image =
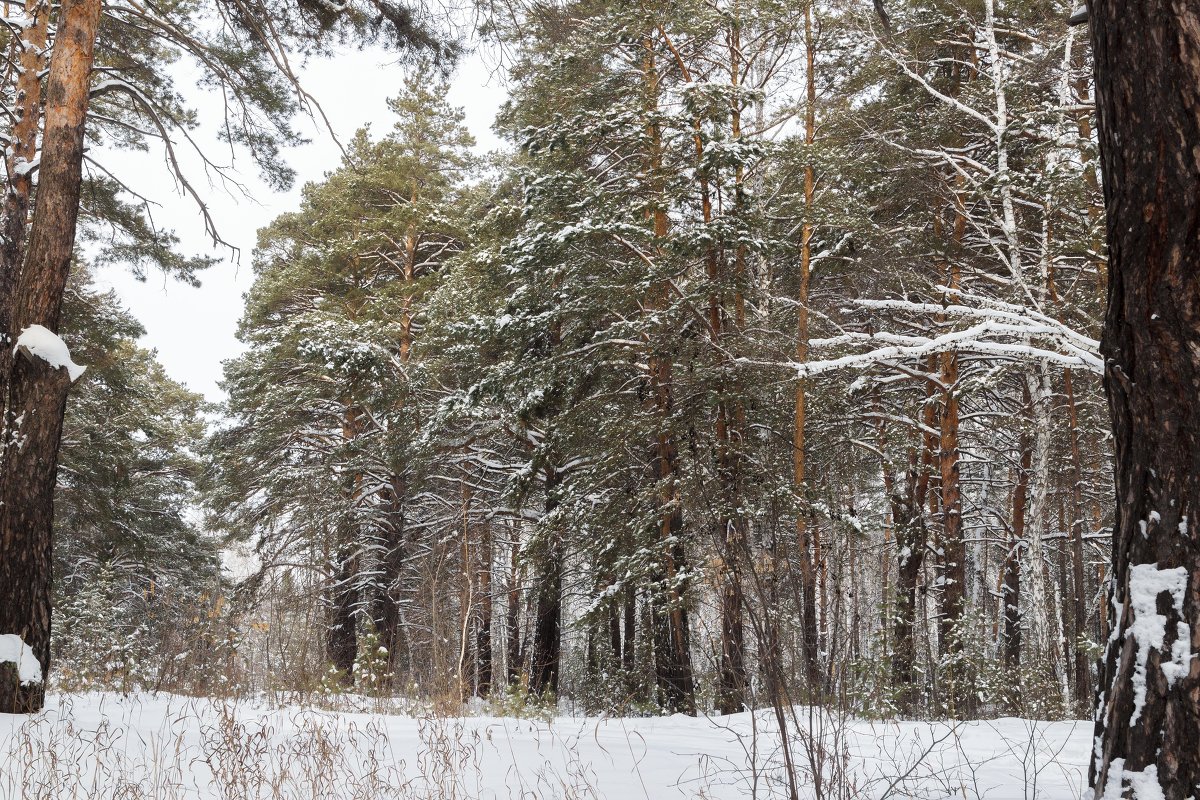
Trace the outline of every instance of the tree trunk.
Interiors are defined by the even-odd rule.
[[[740,572],[736,566],[726,570],[721,589],[721,657],[716,709],[723,714],[733,714],[743,710],[746,702],[745,640],[742,616],[743,602]],[[737,560],[740,556],[737,552],[731,552],[728,558]],[[729,520],[728,525],[733,528],[734,522]]]
[[[372,599],[372,618],[381,646],[386,649],[387,671],[393,684],[400,671],[403,631],[403,619],[400,611],[402,570],[405,562],[404,540],[405,534],[405,514],[404,501],[406,490],[403,479],[398,476],[392,476],[389,489],[381,493],[381,499],[386,509],[385,519],[378,535],[380,577],[375,588],[375,595]]]
[[[677,533],[682,523],[682,515],[678,512],[669,514],[663,522],[666,538],[675,543],[669,546],[665,567],[655,576],[655,583],[662,587],[651,600],[654,627],[654,646],[656,679],[660,702],[663,708],[671,712],[695,713],[695,689],[690,657],[690,629],[687,612],[681,593],[676,587],[678,571],[685,566],[685,556]]]
[[[912,715],[918,704],[920,693],[915,674],[916,650],[915,626],[918,596],[917,587],[924,563],[926,539],[917,463],[914,455],[906,475],[904,495],[894,494],[890,500],[896,540],[897,570],[893,646],[891,666],[893,684],[897,691],[899,711],[901,715]]]
[[[1034,430],[1030,478],[1031,495],[1027,521],[1028,556],[1027,581],[1029,600],[1027,622],[1036,662],[1043,666],[1048,681],[1059,684],[1061,700],[1065,709],[1071,703],[1065,670],[1058,670],[1054,632],[1056,615],[1053,610],[1049,591],[1047,587],[1044,536],[1050,475],[1051,425],[1051,390],[1048,365],[1040,360],[1024,377]]]
[[[941,383],[944,387],[940,412],[940,444],[939,457],[942,521],[939,537],[939,548],[942,554],[941,593],[939,631],[940,653],[944,662],[944,684],[949,713],[953,716],[969,716],[972,712],[974,694],[970,686],[970,677],[961,659],[964,647],[962,626],[965,611],[966,551],[963,539],[961,494],[959,483],[959,445],[958,360],[956,352],[942,353]]]
[[[1021,585],[1021,550],[1024,544],[1032,447],[1026,434],[1020,436],[1020,454],[1015,486],[1013,492],[1009,544],[1003,568],[1003,583],[1001,592],[1003,613],[1003,653],[1004,667],[1019,694],[1021,687],[1020,673],[1022,641],[1022,630],[1020,605]]]
[[[519,685],[523,668],[524,654],[522,648],[520,618],[521,595],[520,576],[520,547],[519,528],[514,524],[510,555],[505,631],[507,643],[506,654],[507,681],[510,686]]]
[[[354,685],[353,669],[357,656],[358,645],[355,614],[358,597],[355,584],[358,573],[358,554],[353,525],[347,525],[340,536],[335,556],[334,579],[328,587],[326,601],[328,612],[326,632],[326,655],[329,662],[340,674],[339,681],[346,686]]]
[[[482,524],[480,535],[480,563],[478,585],[480,611],[476,639],[477,683],[477,693],[482,697],[488,696],[491,692],[493,676],[492,634],[493,599],[492,594],[492,537],[490,521],[485,520]]]
[[[799,564],[801,611],[801,655],[803,672],[809,697],[820,695],[819,637],[817,583],[819,545],[814,539],[811,515],[802,499],[796,522],[797,555]],[[800,364],[807,363],[809,348],[809,285],[811,273],[811,241],[814,229],[811,221],[815,188],[815,172],[809,157],[804,166],[804,218],[801,229],[800,255],[797,297],[796,361]],[[793,488],[799,497],[804,498],[806,491],[806,434],[807,382],[802,378],[796,382],[794,393],[793,464]],[[811,3],[805,10],[806,98],[805,129],[805,145],[810,148],[815,140],[815,49]]]
[[[555,526],[548,536],[548,542],[539,564],[539,575],[535,592],[535,605],[534,636],[530,672],[530,691],[536,695],[557,694],[560,670],[562,598],[562,537]],[[545,471],[546,513],[551,514],[558,505],[557,487],[561,481],[561,474],[551,466]]]
[[[1112,633],[1103,656],[1090,783],[1100,798],[1143,796],[1179,800],[1194,796],[1200,776],[1200,582],[1200,402],[1200,192],[1200,18],[1194,3],[1154,0],[1138,3],[1091,0],[1089,4],[1095,62],[1100,145],[1110,261],[1108,305],[1101,347],[1105,360],[1104,382],[1113,423],[1115,449],[1116,507],[1109,589]]]
[[[59,445],[70,379],[64,369],[53,368],[39,358],[13,357],[11,344],[0,344],[6,355],[0,363],[0,395],[4,400],[3,462],[0,466],[0,633],[15,633],[30,647],[41,664],[43,681],[50,668],[53,496],[56,483]],[[94,49],[102,6],[100,0],[65,0],[61,7],[47,81],[46,105],[37,201],[20,276],[4,275],[5,289],[16,285],[16,293],[0,299],[7,329],[0,332],[14,338],[30,325],[39,324],[54,332],[58,328],[63,295],[72,260],[81,189],[84,134]],[[40,710],[44,702],[44,682],[20,683],[13,669],[0,670],[0,713],[26,713]]]
[[[467,475],[460,479],[461,497],[461,528],[459,540],[459,621],[458,625],[459,649],[456,671],[460,698],[465,702],[473,693],[473,659],[471,651],[474,596],[474,569],[471,545],[471,529],[470,520],[472,499]]]
[[[1075,700],[1080,713],[1089,706],[1092,696],[1091,669],[1085,643],[1085,634],[1087,626],[1087,590],[1083,543],[1085,528],[1085,512],[1082,494],[1083,472],[1080,448],[1077,408],[1074,395],[1072,370],[1066,369],[1064,373],[1064,391],[1069,418],[1072,459],[1071,522],[1071,554],[1073,605]]]
[[[678,452],[672,433],[667,429],[673,408],[673,364],[671,351],[663,352],[655,341],[649,341],[648,372],[651,400],[660,428],[654,437],[651,459],[652,477],[658,488],[660,564],[653,582],[660,591],[651,600],[651,611],[654,617],[656,677],[662,704],[669,710],[695,712],[694,681],[691,666],[688,617],[680,577],[686,558],[682,539],[683,520],[678,481]],[[643,40],[644,51],[643,72],[647,104],[648,172],[651,194],[657,201],[648,213],[657,246],[667,238],[669,222],[665,201],[665,180],[662,161],[662,132],[657,119],[660,87],[653,38]],[[671,302],[671,286],[668,280],[656,280],[649,289],[646,305],[648,311],[669,309]]]
[[[28,25],[22,29],[20,37],[13,40],[12,52],[21,67],[16,86],[16,121],[13,126],[7,161],[8,191],[4,200],[3,240],[0,244],[0,333],[10,330],[12,307],[7,298],[11,298],[22,267],[28,222],[27,218],[33,187],[33,171],[27,168],[36,160],[42,98],[41,74],[46,64],[46,50],[50,9],[47,0],[39,0],[25,12]]]
[[[633,587],[627,587],[625,591],[621,655],[621,667],[625,674],[625,680],[632,686],[636,667],[637,593]]]

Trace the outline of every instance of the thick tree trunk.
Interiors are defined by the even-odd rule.
[[[360,574],[362,565],[360,539],[362,532],[352,510],[347,510],[347,516],[339,525],[331,569],[333,577],[326,588],[324,601],[327,611],[326,650],[327,659],[340,674],[340,682],[348,686],[354,683],[353,668],[358,656],[358,644],[356,612],[363,601],[369,606],[376,598],[362,596]],[[343,400],[342,436],[345,443],[353,442],[362,432],[365,414],[348,395]],[[348,509],[355,507],[362,491],[363,476],[360,472],[348,476],[348,484],[342,493]]]
[[[1110,262],[1108,305],[1102,347],[1115,446],[1116,509],[1109,588],[1112,633],[1103,656],[1090,781],[1098,798],[1159,796],[1171,800],[1193,797],[1200,782],[1200,592],[1200,273],[1200,18],[1195,3],[1157,0],[1136,3],[1089,1],[1095,62],[1100,144]]]
[[[649,601],[653,621],[656,680],[662,705],[669,710],[695,713],[695,689],[690,656],[689,624],[682,583],[686,556],[682,540],[683,520],[679,486],[677,445],[668,427],[674,404],[673,368],[672,353],[662,351],[660,344],[649,340],[648,377],[651,404],[660,428],[653,438],[650,464],[652,481],[658,489],[660,564],[653,576],[655,591]],[[657,201],[647,214],[657,244],[665,241],[669,229],[662,158],[662,132],[657,118],[660,88],[654,38],[644,38],[643,80],[645,84],[648,150],[647,169],[651,194]],[[671,286],[668,280],[656,280],[650,287],[645,304],[648,311],[665,311],[671,306]],[[661,249],[656,254],[663,257]]]
[[[387,511],[385,520],[378,535],[379,563],[380,575],[372,602],[372,617],[381,646],[386,649],[387,670],[393,682],[399,673],[402,657],[402,644],[404,636],[402,615],[400,609],[402,572],[405,560],[405,515],[404,500],[406,493],[404,479],[393,475],[390,488],[381,497]]]
[[[677,587],[679,573],[687,564],[678,533],[683,524],[681,512],[668,513],[663,522],[663,536],[668,543],[664,567],[654,578],[660,588],[652,599],[651,606],[654,622],[654,646],[656,679],[660,703],[668,711],[692,714],[696,713],[695,688],[690,655],[690,629],[687,610],[681,593]]]
[[[355,584],[358,573],[358,546],[354,540],[353,527],[348,524],[340,536],[334,559],[334,577],[327,590],[326,598],[327,614],[326,639],[326,658],[340,674],[339,680],[345,685],[352,685],[354,680],[353,669],[358,653],[358,641],[355,614],[358,598]]]
[[[53,494],[56,482],[58,453],[69,380],[66,370],[53,368],[39,358],[13,357],[11,345],[0,343],[7,355],[0,363],[0,397],[4,398],[2,463],[0,467],[0,633],[19,635],[40,662],[44,679],[50,664]],[[56,38],[47,80],[46,107],[36,207],[23,264],[15,281],[10,273],[2,279],[17,292],[0,299],[9,328],[1,332],[14,338],[30,325],[40,324],[52,331],[58,328],[62,300],[73,254],[81,188],[84,133],[95,42],[101,11],[101,0],[65,0],[59,12]],[[44,702],[44,683],[21,684],[12,670],[0,669],[0,713],[25,713],[39,710]]]
[[[562,536],[556,528],[551,533],[539,564],[539,574],[535,591],[535,607],[534,636],[530,672],[530,691],[535,695],[557,694],[560,669],[562,613],[562,546]],[[557,487],[561,481],[561,474],[550,466],[545,472],[546,514],[551,514],[558,505]]]
[[[923,567],[926,548],[926,533],[915,454],[906,475],[904,495],[897,493],[891,497],[891,508],[896,540],[897,569],[893,645],[891,668],[893,684],[897,691],[899,711],[903,715],[913,715],[919,701],[920,689],[915,675],[916,647],[915,627],[917,618],[918,584]]]
[[[944,387],[940,412],[940,445],[939,456],[942,520],[938,543],[942,561],[939,632],[940,653],[944,661],[943,684],[949,713],[954,716],[969,716],[973,709],[973,692],[970,685],[970,677],[962,662],[964,632],[961,628],[965,611],[966,550],[963,538],[961,493],[959,482],[959,445],[958,360],[956,352],[943,353],[941,381]]]

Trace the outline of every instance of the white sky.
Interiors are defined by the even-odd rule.
[[[194,202],[179,193],[159,151],[106,154],[105,161],[127,184],[161,206],[154,209],[155,224],[176,230],[184,253],[204,253],[223,259],[201,275],[202,287],[195,288],[152,272],[143,284],[134,279],[127,269],[115,265],[97,273],[98,287],[116,289],[124,304],[148,331],[141,344],[156,349],[167,374],[215,402],[224,396],[218,387],[223,361],[240,353],[242,346],[235,336],[243,305],[242,297],[253,281],[251,261],[257,230],[281,213],[297,209],[303,183],[316,180],[339,165],[340,151],[324,127],[303,118],[298,124],[310,143],[287,152],[285,158],[299,176],[293,191],[276,194],[258,180],[256,170],[247,157],[238,159],[238,178],[248,187],[252,199],[232,195],[219,185],[209,187],[200,166],[191,158],[191,181],[206,199],[222,237],[242,250],[236,260],[225,247],[214,248],[205,233],[202,218]],[[390,129],[395,118],[385,101],[399,92],[404,70],[383,52],[370,49],[310,63],[302,72],[304,87],[321,105],[342,142],[368,122],[377,137]],[[502,146],[490,129],[497,110],[507,96],[501,76],[484,57],[466,56],[453,79],[448,100],[466,111],[466,123],[483,153]],[[197,139],[208,144],[214,162],[229,153],[216,140],[214,130],[202,127]],[[214,97],[196,103],[201,111],[221,112]],[[188,87],[181,79],[179,89],[186,92]]]

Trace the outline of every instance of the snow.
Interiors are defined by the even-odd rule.
[[[75,364],[72,359],[67,345],[58,335],[41,325],[34,324],[25,328],[18,338],[15,347],[15,351],[23,351],[29,355],[41,358],[53,368],[65,367],[72,382],[78,379],[85,371],[86,367]]]
[[[11,170],[13,175],[23,177],[28,175],[40,166],[40,155],[32,161],[29,161],[23,158],[16,159]]]
[[[1124,766],[1124,759],[1116,758],[1110,764],[1102,798],[1122,798],[1122,790],[1127,786],[1132,789],[1131,800],[1164,800],[1164,796],[1155,765],[1151,765],[1140,771],[1125,771]]]
[[[17,665],[18,677],[22,684],[41,683],[43,678],[42,665],[31,649],[18,634],[2,634],[0,638],[0,663],[11,663]]]
[[[609,798],[625,800],[703,797],[715,800],[786,797],[782,759],[772,714],[762,711],[722,717],[595,718],[561,717],[550,720],[487,717],[431,717],[323,711],[251,701],[238,702],[165,695],[51,695],[46,711],[32,717],[0,716],[0,798],[19,798],[28,786],[39,786],[39,797],[288,798]],[[860,798],[904,797],[1075,800],[1084,790],[1092,724],[1085,722],[1037,722],[1012,718],[970,723],[878,722],[848,719],[797,707],[801,738],[792,742],[801,797],[814,797],[812,767],[805,754],[823,748],[827,792],[836,771],[846,768],[847,795]]]
[[[1167,618],[1158,612],[1158,597],[1164,593],[1170,594],[1177,617],[1182,618],[1182,608],[1188,582],[1188,573],[1185,567],[1159,569],[1156,563],[1131,565],[1129,581],[1129,597],[1133,618],[1126,635],[1134,639],[1138,648],[1133,679],[1134,695],[1134,709],[1129,725],[1136,724],[1146,700],[1148,659],[1151,648],[1162,651],[1166,630]],[[1176,622],[1176,639],[1171,646],[1170,661],[1163,661],[1161,668],[1169,686],[1189,671],[1191,659],[1190,646],[1190,626],[1182,622]]]

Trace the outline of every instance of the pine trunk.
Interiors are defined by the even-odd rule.
[[[912,715],[916,709],[920,698],[920,688],[915,674],[918,583],[923,567],[926,548],[926,532],[918,469],[915,456],[906,476],[905,494],[894,494],[891,499],[891,510],[896,541],[897,569],[892,658],[891,663],[892,681],[897,693],[899,711],[901,715]]]
[[[1085,565],[1083,544],[1085,528],[1085,511],[1082,493],[1083,471],[1079,437],[1078,416],[1074,393],[1072,371],[1067,368],[1064,372],[1064,391],[1069,417],[1072,461],[1071,520],[1071,557],[1073,600],[1074,662],[1074,684],[1077,709],[1081,712],[1090,705],[1093,695],[1091,661],[1086,648],[1086,634],[1088,617],[1087,604],[1088,593],[1085,577]]]
[[[57,476],[59,446],[70,380],[65,369],[53,368],[40,359],[13,355],[11,345],[0,345],[0,396],[4,402],[3,462],[0,466],[0,633],[16,633],[32,650],[42,667],[43,680],[50,668],[53,500]],[[0,332],[14,338],[29,325],[40,324],[53,331],[58,329],[62,301],[73,254],[81,190],[84,135],[94,50],[102,3],[98,0],[67,0],[61,5],[47,80],[46,105],[36,207],[20,275],[12,275],[20,256],[4,264],[2,289],[17,291],[0,298],[6,328]],[[40,710],[44,702],[44,682],[21,684],[12,668],[0,668],[0,713],[27,713]]]
[[[1021,664],[1022,632],[1020,603],[1021,595],[1021,550],[1024,544],[1032,447],[1026,434],[1020,436],[1020,455],[1012,499],[1011,526],[1009,541],[1003,569],[1003,582],[1001,592],[1003,615],[1003,657],[1005,670],[1009,674],[1013,687],[1019,692],[1021,687],[1020,668]]]
[[[819,652],[819,633],[817,579],[819,546],[815,539],[811,515],[806,507],[806,439],[807,383],[802,377],[796,384],[794,392],[793,465],[793,488],[802,501],[796,522],[796,534],[801,606],[801,655],[803,672],[809,696],[816,697],[821,691]],[[804,219],[801,229],[799,275],[797,298],[796,362],[801,364],[807,363],[809,347],[809,285],[811,273],[811,241],[814,228],[811,220],[815,188],[815,173],[811,161],[804,166]],[[806,89],[805,142],[810,148],[815,140],[815,49],[813,31],[812,9],[810,4],[805,10]]]
[[[555,530],[548,536],[548,542],[539,564],[539,574],[535,591],[535,607],[534,636],[530,672],[530,692],[538,696],[557,694],[560,671],[562,601],[562,543],[560,534]],[[557,488],[561,480],[561,474],[550,466],[545,473],[546,507],[547,516],[558,506]]]
[[[662,351],[660,344],[651,340],[648,361],[650,400],[660,428],[654,436],[650,461],[653,481],[657,487],[659,514],[658,531],[661,561],[652,580],[659,591],[651,599],[651,613],[653,617],[656,680],[662,705],[669,710],[695,713],[695,688],[691,664],[688,616],[681,584],[686,558],[681,537],[683,526],[682,506],[679,495],[677,445],[668,427],[674,404],[673,368],[672,353]],[[664,242],[669,228],[662,159],[662,132],[657,119],[660,89],[654,38],[643,40],[644,51],[643,70],[646,98],[649,188],[656,201],[648,214],[656,244]],[[670,280],[658,279],[651,284],[646,301],[646,310],[666,312],[671,306]]]
[[[392,475],[389,489],[382,493],[382,501],[386,510],[385,518],[378,536],[379,564],[380,576],[376,586],[373,601],[372,618],[381,646],[386,649],[387,673],[394,679],[399,674],[404,634],[402,614],[400,610],[402,569],[405,561],[405,511],[403,499],[406,491],[403,479]]]
[[[486,697],[491,693],[493,676],[492,634],[493,599],[492,594],[492,535],[490,522],[485,520],[482,524],[480,539],[478,590],[480,609],[476,640],[476,689],[479,696]]]
[[[1194,796],[1200,775],[1200,581],[1200,402],[1200,192],[1200,18],[1193,3],[1152,0],[1136,4],[1094,0],[1089,3],[1095,61],[1099,131],[1109,247],[1109,294],[1102,349],[1115,446],[1116,507],[1109,589],[1111,633],[1102,662],[1095,751],[1089,778],[1097,796],[1111,799],[1136,795],[1178,800]]]
[[[358,549],[352,525],[346,525],[339,538],[334,563],[334,577],[327,590],[326,602],[328,619],[326,630],[326,658],[339,674],[339,682],[349,687],[354,681],[353,669],[358,653],[358,643],[355,614],[358,597],[355,584],[358,573]]]
[[[520,572],[520,548],[519,529],[514,524],[510,555],[505,628],[506,642],[506,674],[508,685],[513,686],[520,684],[523,668],[524,656],[521,637],[520,615],[521,597]]]
[[[944,387],[940,412],[940,440],[939,461],[942,519],[939,542],[942,561],[939,632],[940,653],[944,661],[943,684],[949,713],[953,716],[970,716],[973,704],[970,678],[961,659],[964,647],[962,625],[965,611],[966,551],[963,539],[961,494],[959,482],[959,445],[958,360],[956,352],[942,354],[941,382]]]

